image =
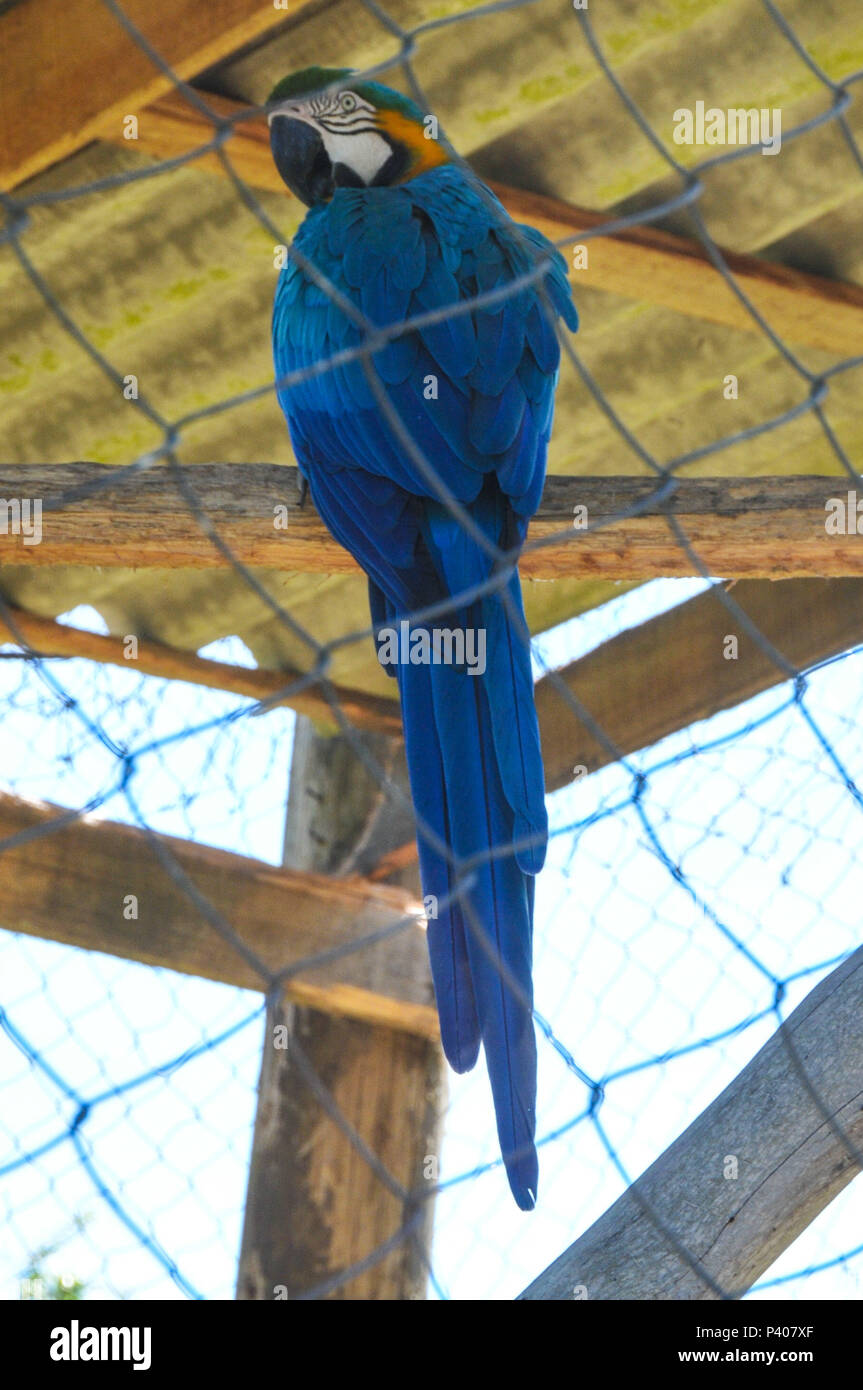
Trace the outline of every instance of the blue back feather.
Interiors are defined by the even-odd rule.
[[[478,597],[467,592],[494,575],[494,558],[469,536],[403,447],[372,392],[361,362],[352,361],[279,392],[299,465],[325,524],[368,573],[373,624],[393,627],[416,610],[452,597],[451,609],[435,625],[485,633],[485,671],[472,675],[464,666],[395,664],[387,669],[399,682],[424,892],[441,904],[429,921],[428,940],[444,1050],[457,1071],[472,1067],[482,1041],[491,1083],[502,1153],[516,1202],[528,1210],[536,1199],[535,1103],[536,1063],[531,976],[534,876],[542,866],[547,836],[543,770],[518,574],[501,572],[498,589]],[[393,336],[374,356],[374,365],[398,416],[443,485],[466,509],[493,546],[509,551],[520,543],[541,496],[559,357],[554,315],[577,328],[564,260],[536,230],[515,226],[490,192],[456,165],[444,165],[396,187],[338,189],[330,203],[311,209],[297,234],[296,246],[378,329],[471,300],[545,263],[542,287],[533,283],[503,300]],[[290,261],[280,275],[273,315],[274,362],[278,378],[361,343],[361,331]]]

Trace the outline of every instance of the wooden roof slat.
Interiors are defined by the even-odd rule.
[[[830,580],[742,581],[734,586],[733,599],[766,643],[761,645],[714,593],[702,594],[620,634],[537,684],[536,693],[548,793],[570,783],[575,766],[593,772],[613,762],[613,749],[626,756],[783,682],[787,673],[770,655],[768,643],[794,668],[804,670],[863,641],[863,581],[843,578]],[[280,690],[289,678],[286,672],[240,668],[142,639],[133,668],[144,674],[187,681],[261,699]],[[129,667],[123,639],[99,636],[12,608],[7,626],[11,641],[23,637],[37,652],[70,656]],[[342,712],[354,727],[399,735],[402,727],[397,702],[335,687]],[[332,713],[325,699],[313,688],[282,701],[301,712],[332,724]],[[413,845],[394,850],[373,875],[378,880],[415,859]],[[598,725],[607,741],[595,735],[567,703],[559,688],[561,681]],[[728,636],[737,638],[738,653],[734,660],[725,657]]]
[[[709,1301],[740,1298],[860,1172],[859,1154],[863,1137],[861,1019],[863,1012],[863,946],[818,983],[730,1083],[601,1216],[518,1297],[525,1301],[573,1301],[573,1289],[586,1288],[592,1301]],[[746,1154],[736,1181],[724,1181],[718,1153]]]
[[[156,641],[139,639],[134,657],[127,655],[126,639],[93,633],[8,606],[0,612],[0,640],[23,641],[37,654],[92,660],[163,679],[171,679],[251,697],[263,701],[280,694],[292,681],[300,680],[302,672],[244,667],[205,658]],[[378,732],[400,735],[403,727],[395,702],[339,685],[336,691],[342,714],[351,724]],[[336,725],[331,706],[317,686],[310,686],[272,701],[274,705],[284,705],[319,722]]]
[[[173,87],[171,82],[104,6],[91,0],[25,0],[0,14],[0,48],[3,54],[3,78],[0,87],[0,185],[8,190],[80,148],[108,127],[122,133],[122,120]],[[285,22],[285,11],[255,0],[124,0],[124,12],[182,79],[193,76]],[[307,0],[292,0],[292,16]]]
[[[764,331],[720,275],[699,242],[645,225],[590,241],[587,269],[570,270],[573,283],[674,310],[686,315],[760,334]],[[793,344],[822,350],[840,357],[859,355],[863,341],[863,288],[794,270],[755,257],[726,251],[724,256],[741,289],[780,336]],[[173,91],[139,114],[139,146],[164,159],[185,154],[211,140],[214,128],[179,95]],[[495,183],[493,188],[515,221],[530,223],[554,241],[578,238],[608,222],[610,216]],[[252,186],[282,193],[301,212],[272,163],[266,121],[251,119],[238,122],[228,147],[234,169]],[[236,116],[251,108],[221,97],[207,96],[207,101],[224,117]],[[200,157],[195,166],[224,175],[225,169],[215,154]],[[122,145],[122,135],[115,129],[104,137]]]
[[[659,741],[784,682],[789,674],[769,648],[796,670],[805,670],[863,641],[863,581],[857,579],[746,581],[733,585],[733,599],[765,642],[760,642],[715,592],[704,593],[629,629],[537,683],[535,693],[548,795],[573,783],[575,778],[605,768],[617,759],[656,745]],[[417,859],[413,841],[391,851],[378,862],[370,876],[383,881]],[[597,732],[575,712],[579,705],[594,722]],[[736,656],[729,656],[728,636],[736,637]],[[561,685],[575,697],[576,707],[568,702]]]

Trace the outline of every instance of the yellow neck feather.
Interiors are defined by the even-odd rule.
[[[387,110],[381,113],[379,128],[406,147],[413,156],[410,166],[401,181],[405,181],[427,171],[449,162],[449,156],[436,138],[426,138],[424,130],[417,127],[416,123],[395,110]]]

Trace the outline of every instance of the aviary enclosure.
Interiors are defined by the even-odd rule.
[[[859,1297],[863,1227],[854,1197],[863,1141],[861,678],[863,674],[863,22],[854,0],[676,0],[430,4],[425,0],[124,0],[24,0],[0,5],[0,458],[0,1099],[3,1297],[146,1299],[699,1299]],[[269,330],[274,284],[304,210],[283,186],[269,152],[266,97],[282,75],[315,64],[356,69],[412,96],[518,221],[540,229],[565,255],[581,330],[565,338],[545,489],[521,559],[551,826],[549,861],[536,886],[535,957],[540,1197],[529,1217],[509,1200],[483,1071],[449,1075],[440,1051],[398,702],[372,643],[365,579],[305,500],[274,389]]]

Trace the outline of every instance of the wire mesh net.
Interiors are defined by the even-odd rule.
[[[741,1069],[807,992],[857,945],[861,753],[856,732],[863,647],[800,670],[757,628],[726,584],[713,581],[677,518],[668,520],[698,579],[647,584],[534,640],[535,670],[548,675],[615,635],[704,590],[761,647],[777,678],[755,698],[574,780],[551,799],[551,859],[538,885],[535,975],[541,1053],[538,1126],[543,1166],[543,1199],[529,1226],[508,1206],[484,1075],[452,1079],[440,1162],[417,1196],[435,1203],[435,1238],[428,1269],[432,1296],[512,1296],[597,1217]],[[235,1285],[265,1014],[261,996],[276,997],[286,975],[253,956],[259,989],[243,989],[8,931],[2,935],[2,1104],[6,1297],[227,1297]],[[283,706],[75,659],[51,660],[21,635],[3,648],[4,788],[18,797],[63,808],[55,817],[5,836],[7,853],[88,815],[280,864],[294,714]],[[712,169],[760,157],[759,145],[744,145],[684,168],[645,116],[597,39],[587,7],[571,14],[599,69],[674,182],[671,196],[559,243],[564,248],[683,213],[721,278],[801,384],[798,405],[675,457],[659,459],[628,425],[566,334],[563,367],[576,375],[656,488],[630,514],[672,496],[685,468],[746,444],[806,413],[817,423],[839,470],[855,484],[859,477],[828,416],[830,388],[840,375],[863,368],[863,354],[812,371],[754,305],[709,233],[700,205]],[[277,245],[286,239],[231,162],[231,137],[250,112],[226,118],[169,66],[115,0],[103,0],[106,24],[120,24],[213,131],[211,140],[179,157],[125,169],[85,185],[2,196],[6,252],[63,328],[120,392],[125,375],[71,317],[62,294],[27,251],[33,209],[76,202],[216,154],[244,204]],[[863,1238],[848,1189],[808,1229],[748,1296],[848,1296],[858,1287]],[[129,402],[162,437],[115,476],[90,482],[50,503],[56,509],[167,466],[199,524],[213,531],[177,447],[195,423],[275,390],[273,386],[210,401],[178,419],[166,419],[144,391]],[[848,116],[859,71],[834,82],[811,55],[776,5],[764,0],[765,17],[824,89],[825,108],[782,136],[787,145],[831,122],[861,173],[863,159]],[[362,6],[392,37],[392,56],[369,76],[397,70],[423,110],[431,109],[413,67],[420,38],[517,7],[530,24],[530,2],[490,4],[405,29],[372,0]],[[280,693],[322,689],[361,757],[362,744],[327,673],[333,650],[281,605],[215,535],[232,569],[308,649],[307,673]],[[374,350],[419,321],[379,328],[350,306],[380,409],[434,493],[444,495],[432,461],[403,425],[374,369]],[[170,844],[160,840],[159,871],[174,876],[209,930],[250,958],[235,927],[187,880]],[[716,1285],[696,1251],[650,1211],[687,1264],[720,1297],[746,1292]],[[251,660],[241,643],[227,638],[205,654],[239,666]],[[349,1286],[357,1270],[350,1268],[300,1293],[309,1298]],[[602,710],[582,711],[569,686],[558,680],[556,697],[602,730]],[[99,616],[85,608],[66,615],[72,625],[98,628]],[[394,1233],[365,1263],[381,1259],[409,1230]],[[76,918],[76,905],[58,901],[55,914]],[[848,1157],[860,1163],[854,1139],[842,1135]],[[331,1095],[327,1107],[356,1142]],[[557,537],[577,547],[580,534],[569,527]],[[370,643],[370,628],[341,641]],[[465,526],[471,518],[445,495]],[[542,263],[526,279],[541,285]]]

